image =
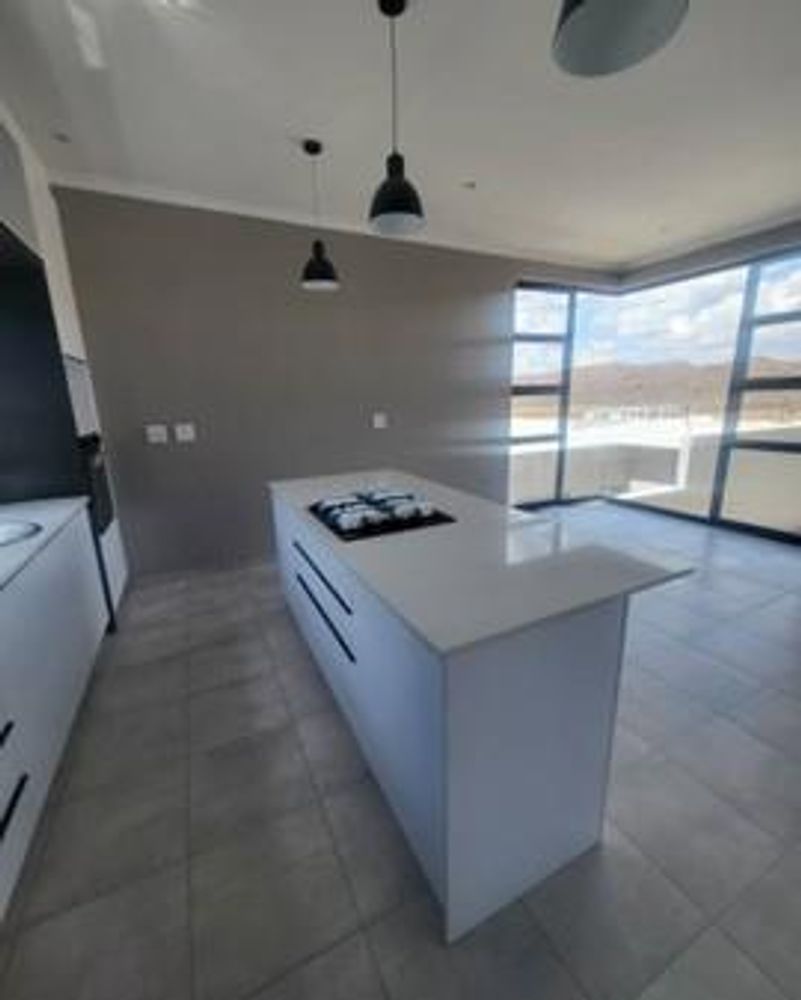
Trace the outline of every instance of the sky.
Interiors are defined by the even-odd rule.
[[[576,366],[611,363],[645,364],[684,361],[699,365],[730,362],[733,356],[748,268],[736,268],[623,296],[605,296],[582,292],[578,297],[574,360]],[[757,301],[757,315],[801,309],[801,256],[763,266]],[[518,293],[516,327],[518,332],[562,332],[566,324],[566,295],[527,291]],[[801,323],[755,328],[754,354],[801,361]]]

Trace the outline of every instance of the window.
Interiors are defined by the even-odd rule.
[[[738,358],[729,398],[730,431],[719,465],[719,492],[711,512],[713,518],[801,535],[801,257],[796,256],[750,268],[754,305],[744,312],[738,348]]]
[[[578,298],[571,390],[566,487],[568,495],[609,494],[668,509],[706,516],[711,503],[729,385],[743,303],[746,272],[741,268],[619,296],[580,294]]]
[[[528,503],[552,500],[561,496],[568,382],[568,358],[573,310],[574,292],[521,285],[515,292],[515,325],[513,345],[512,395],[510,417],[510,451],[509,494],[511,503]]]

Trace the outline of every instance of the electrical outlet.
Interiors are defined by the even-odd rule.
[[[377,411],[372,414],[372,427],[376,430],[386,430],[389,426],[389,418],[387,413],[382,411]]]
[[[161,423],[150,423],[145,425],[144,429],[146,442],[151,445],[165,445],[169,443],[169,434],[168,425]]]
[[[195,443],[197,437],[195,424],[192,422],[180,422],[174,424],[174,434],[176,442],[182,444],[190,444]]]

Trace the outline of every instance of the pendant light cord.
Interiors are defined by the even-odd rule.
[[[320,191],[318,167],[318,156],[311,156],[312,190],[312,196],[313,218],[316,225],[319,225],[320,217]]]
[[[392,121],[391,136],[392,152],[398,152],[398,119],[399,115],[398,100],[398,78],[396,32],[396,17],[389,17],[389,35],[392,85],[391,116]]]

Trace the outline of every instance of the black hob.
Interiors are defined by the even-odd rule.
[[[324,498],[311,505],[308,510],[339,538],[346,542],[455,522],[453,517],[436,508],[425,499],[409,492],[387,489],[374,489]]]

